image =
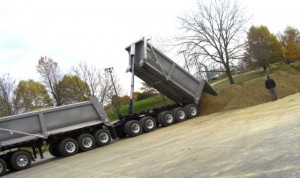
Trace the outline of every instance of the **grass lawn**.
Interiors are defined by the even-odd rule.
[[[174,102],[166,97],[165,98],[166,103],[165,103],[163,97],[160,95],[158,95],[156,96],[142,100],[135,102],[134,103],[133,108],[133,112],[135,113],[152,109],[158,107],[164,106],[166,104],[166,105],[174,103]],[[109,118],[112,120],[116,120],[117,118],[117,113],[115,108],[110,108],[106,110],[107,113]],[[122,105],[120,108],[120,112],[122,116],[128,115],[129,107],[129,105]]]

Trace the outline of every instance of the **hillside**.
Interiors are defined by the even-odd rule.
[[[218,92],[218,96],[213,96],[209,94],[202,93],[200,104],[200,116],[206,115],[222,111],[234,109],[239,109],[264,103],[271,101],[271,97],[267,89],[265,89],[264,84],[266,78],[267,72],[261,71],[251,71],[246,73],[240,74],[234,76],[234,80],[236,84],[230,85],[229,84],[226,77],[226,79],[221,79],[211,84]],[[277,88],[276,86],[277,94],[279,99],[284,97],[290,95],[300,92],[300,82],[296,82],[300,80],[300,63],[296,63],[291,65],[280,64],[278,63],[272,65],[272,73],[269,75],[277,82]],[[139,101],[135,102],[134,107],[134,112],[139,112],[164,105],[163,99],[160,95],[153,97],[149,98]],[[112,120],[116,120],[117,116],[116,112],[114,108],[110,108],[106,110],[106,111]],[[127,115],[129,106],[127,105],[122,105],[120,109],[122,115]],[[172,103],[172,100],[167,99],[168,104]]]
[[[205,93],[201,96],[200,115],[206,115],[226,110],[244,108],[271,101],[271,97],[267,89],[265,89],[264,84],[266,78],[266,74],[262,77],[260,77],[243,82],[243,84],[235,84],[227,86],[223,88],[218,91],[218,96],[213,96]],[[292,68],[291,69],[270,74],[271,78],[273,78],[278,86],[276,88],[278,99],[300,92],[300,72]]]

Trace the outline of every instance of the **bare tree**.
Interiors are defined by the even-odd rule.
[[[97,96],[97,94],[99,90],[101,82],[101,71],[95,67],[93,66],[87,66],[89,65],[85,62],[80,62],[78,65],[78,67],[73,67],[71,70],[73,74],[77,76],[86,83],[87,83],[90,89],[90,95],[93,96]]]
[[[111,82],[110,75],[107,73],[103,73],[103,76],[101,76],[101,80],[100,89],[98,94],[100,101],[101,104],[103,105],[110,102],[111,101],[114,94],[113,93],[113,86]]]
[[[113,103],[113,97],[114,99],[117,95],[120,96],[123,94],[123,90],[121,85],[120,84],[119,80],[115,72],[114,73],[112,69],[111,73],[110,73],[107,71],[104,72],[101,79],[103,85],[101,85],[101,98],[102,103]],[[112,83],[113,81],[114,83],[114,84]]]
[[[191,74],[190,66],[192,66],[192,60],[189,60],[189,54],[185,51],[187,50],[181,50],[183,51],[179,51],[178,54],[183,56],[184,60],[184,63],[183,68],[185,69]]]
[[[140,89],[143,93],[155,94],[158,94],[158,91],[147,83],[145,82],[140,83],[142,84],[142,88],[141,86]]]
[[[243,9],[239,7],[237,3],[229,0],[214,0],[207,4],[204,1],[200,0],[198,4],[198,10],[190,13],[186,13],[185,16],[178,18],[181,25],[181,29],[185,31],[181,37],[175,38],[179,41],[178,45],[181,46],[181,49],[191,56],[197,56],[198,60],[197,61],[201,63],[219,63],[224,66],[228,78],[231,84],[235,83],[232,77],[230,66],[233,60],[242,58],[245,42],[240,38],[245,34],[244,25],[248,22],[249,18],[245,17]],[[196,65],[192,61],[191,64]]]
[[[205,79],[210,80],[215,76],[220,75],[218,74],[225,71],[223,70],[218,70],[221,68],[215,63],[206,63],[206,61],[204,60],[199,60],[199,57],[197,53],[189,53],[185,50],[182,50],[178,52],[178,56],[179,55],[183,56],[184,61],[183,68],[185,69],[191,74],[198,79]]]
[[[53,59],[46,57],[41,57],[38,62],[38,64],[36,67],[38,73],[40,74],[41,78],[41,82],[51,94],[52,98],[57,106],[58,106],[62,105],[61,101],[59,85],[58,84],[62,77],[62,73],[60,67],[59,69],[58,63],[53,60]]]
[[[114,94],[113,87],[109,73],[100,70],[100,69],[93,66],[89,66],[86,62],[80,62],[78,66],[77,67],[73,67],[71,70],[73,74],[78,76],[82,80],[89,86],[91,94],[91,96],[96,96],[99,100],[102,105],[111,102],[112,98]],[[117,91],[121,93],[121,86],[120,86],[115,74],[112,74],[115,82]]]
[[[14,113],[13,105],[12,103],[13,91],[15,87],[15,80],[14,80],[11,78],[10,78],[9,74],[3,74],[1,78],[0,76],[0,117],[5,116],[13,115]]]
[[[160,51],[165,54],[167,54],[171,52],[172,52],[172,51],[174,47],[174,45],[170,39],[157,36],[155,36],[148,39],[150,40],[152,45],[154,46]]]

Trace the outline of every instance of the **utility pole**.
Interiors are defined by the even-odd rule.
[[[119,98],[115,85],[112,74],[113,70],[113,67],[111,67],[103,69],[106,71],[104,72],[109,72],[111,79],[111,80],[115,93],[117,99],[116,104],[117,117],[120,119],[121,116],[120,111],[118,99]]]

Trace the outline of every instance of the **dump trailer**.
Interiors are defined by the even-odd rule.
[[[112,138],[115,138],[115,133],[110,120],[107,116],[103,108],[95,97],[91,97],[89,101],[83,102],[32,112],[0,118],[0,176],[5,174],[7,169],[19,171],[30,167],[32,161],[33,161],[38,157],[44,158],[43,154],[45,149],[44,145],[48,146],[50,154],[57,157],[65,157],[75,155],[79,151],[84,152],[92,149],[96,146],[103,146],[109,144]]]
[[[121,118],[119,122],[115,123],[116,130],[119,136],[136,136],[143,132],[149,132],[154,130],[158,126],[168,126],[174,123],[183,121],[187,119],[196,117],[199,113],[199,106],[201,93],[204,92],[208,93],[212,95],[217,95],[217,93],[209,84],[205,79],[197,79],[149,43],[144,38],[127,47],[126,50],[129,55],[129,67],[126,69],[132,73],[131,91],[131,100],[130,104],[129,115]],[[149,111],[145,111],[140,113],[132,113],[134,84],[134,76],[137,76],[150,86],[154,88],[175,102],[175,104],[158,108],[155,108]]]
[[[136,42],[130,46],[125,49],[129,52],[130,61],[128,71],[132,71],[132,67],[134,64],[134,75],[140,78],[150,86],[154,88],[177,103],[185,104],[186,103],[192,103],[199,104],[201,92],[205,92],[213,95],[217,95],[216,91],[212,88],[206,80],[202,79],[197,79],[180,66],[173,61],[149,43],[148,44],[145,38]],[[136,52],[132,52],[133,49]]]

